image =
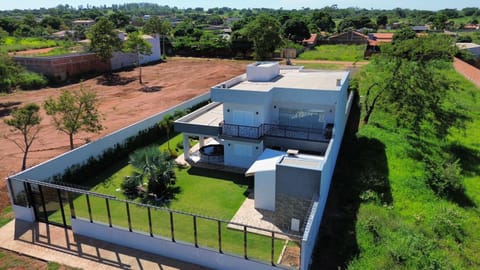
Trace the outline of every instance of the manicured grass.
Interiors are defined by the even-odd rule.
[[[365,45],[320,45],[311,50],[305,52],[299,55],[297,59],[306,60],[319,60],[342,61],[358,61],[363,60],[364,57]]]
[[[163,206],[175,210],[229,221],[234,215],[245,199],[252,180],[244,177],[243,175],[205,169],[193,168],[180,169],[176,169],[177,180],[173,188],[178,191],[174,199]],[[115,196],[120,199],[127,199],[120,189],[124,177],[132,174],[135,169],[124,160],[99,175],[95,182],[99,182],[90,190],[98,193]],[[197,236],[199,246],[218,250],[218,222],[213,220],[197,218]],[[228,229],[227,224],[222,222],[220,227],[222,236],[222,248],[224,252],[243,256],[244,249],[243,242],[243,231]],[[248,258],[270,261],[271,247],[271,238],[249,233],[248,238]],[[194,244],[194,237],[193,216],[173,213],[175,240]],[[151,210],[153,235],[171,239],[170,215],[166,210]],[[147,208],[129,205],[132,230],[149,234],[148,213]],[[129,228],[125,203],[113,200],[108,200],[113,227]],[[93,221],[108,224],[108,217],[105,199],[89,195]],[[86,196],[82,195],[73,200],[77,217],[89,219]],[[275,258],[278,258],[286,241],[276,239],[275,244]],[[172,149],[176,147],[177,143],[183,141],[180,133],[169,141]],[[49,220],[61,222],[60,212],[58,211],[49,216]],[[167,150],[167,142],[158,147],[163,150]]]
[[[424,163],[411,157],[412,147],[407,140],[408,131],[395,127],[395,120],[392,114],[377,110],[368,125],[362,126],[354,139],[344,141],[333,181],[326,212],[315,256],[313,268],[322,266],[328,268],[340,266],[352,269],[480,269],[480,259],[478,255],[480,248],[480,144],[478,139],[480,135],[480,91],[458,74],[451,67],[443,71],[445,75],[457,81],[456,86],[460,90],[451,94],[450,102],[456,106],[465,106],[472,121],[468,122],[465,130],[453,130],[447,141],[432,141],[453,153],[459,160],[463,170],[464,182],[466,188],[465,197],[460,200],[454,198],[448,199],[438,197],[426,183]]]
[[[2,212],[0,214],[0,227],[2,227],[8,223],[13,219],[13,211],[11,206],[7,206],[9,207],[4,208]]]

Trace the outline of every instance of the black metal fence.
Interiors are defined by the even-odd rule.
[[[18,205],[33,208],[37,221],[65,227],[71,227],[71,219],[83,219],[89,222],[149,235],[150,237],[190,244],[197,248],[203,248],[216,251],[221,254],[225,253],[243,258],[273,265],[281,268],[298,269],[300,265],[301,236],[228,221],[219,219],[126,200],[73,187],[33,180],[15,179],[7,179],[13,197],[14,203]],[[282,251],[289,249],[298,250],[298,259],[290,260],[286,266],[280,258]]]

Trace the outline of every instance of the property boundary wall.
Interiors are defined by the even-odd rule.
[[[471,81],[478,87],[480,87],[480,69],[477,68],[465,62],[458,58],[454,58],[454,64],[453,64],[455,69],[466,78]]]
[[[127,139],[136,135],[140,132],[154,126],[163,119],[164,115],[171,114],[178,110],[183,110],[210,99],[210,93],[207,93],[191,99],[171,108],[151,116],[150,117],[114,132],[93,142],[87,144],[30,168],[15,175],[11,176],[11,178],[25,179],[35,179],[40,181],[44,181],[58,174],[62,174],[66,169],[73,165],[80,165],[85,163],[90,158],[100,156],[104,151],[117,145],[122,144],[127,141]]]
[[[330,141],[329,145],[325,153],[325,163],[322,170],[320,192],[319,200],[313,204],[312,210],[307,222],[302,241],[301,265],[300,269],[308,269],[311,262],[311,259],[322,220],[324,211],[328,197],[330,186],[343,137],[347,121],[354,99],[354,93],[351,92],[345,105],[344,115],[337,114],[336,117],[342,117],[344,125],[335,127],[334,134],[337,134]]]

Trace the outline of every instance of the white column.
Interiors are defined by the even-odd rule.
[[[205,137],[201,136],[199,136],[199,147],[202,148],[205,144]]]
[[[184,158],[186,160],[188,160],[190,155],[189,156],[190,152],[189,154],[190,149],[189,142],[189,138],[188,134],[185,134],[184,132],[183,137],[183,142]]]

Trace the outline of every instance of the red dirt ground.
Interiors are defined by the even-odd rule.
[[[142,88],[138,81],[138,69],[116,73],[121,79],[122,84],[114,86],[107,86],[102,84],[103,75],[83,82],[83,86],[96,92],[100,100],[99,109],[103,115],[104,130],[100,134],[80,133],[75,136],[75,145],[79,146],[90,140],[95,140],[114,131],[194,97],[209,91],[210,87],[235,76],[244,73],[247,62],[238,62],[226,60],[194,59],[186,58],[172,58],[166,62],[142,68],[143,80],[148,86],[161,88],[156,92],[146,92],[138,91]],[[80,84],[74,84],[65,87],[57,88],[48,88],[36,91],[24,91],[0,96],[0,213],[9,203],[5,181],[5,177],[19,171],[23,152],[11,141],[20,139],[19,133],[12,133],[3,120],[8,116],[11,109],[29,103],[43,104],[44,100],[51,96],[57,97],[62,89],[76,91],[80,88]],[[41,130],[30,151],[27,162],[28,167],[38,164],[69,150],[68,136],[56,130],[52,124],[51,119],[42,109],[42,115]]]

